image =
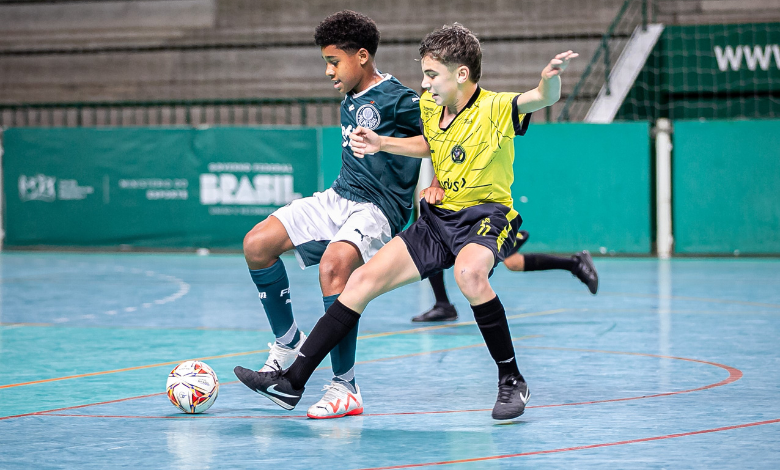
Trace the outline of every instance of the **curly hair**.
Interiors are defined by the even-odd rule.
[[[428,34],[422,41],[419,48],[420,58],[428,56],[448,66],[453,65],[463,65],[469,68],[471,80],[476,84],[481,77],[481,67],[482,53],[479,41],[473,33],[461,24],[456,22],[451,25],[446,25]]]
[[[332,45],[348,53],[354,53],[364,47],[373,57],[377,50],[380,38],[380,34],[375,22],[365,15],[349,10],[345,10],[333,14],[327,17],[316,27],[314,36],[316,45],[322,48]]]

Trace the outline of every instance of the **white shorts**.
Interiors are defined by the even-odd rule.
[[[319,264],[322,255],[330,242],[347,241],[358,247],[364,262],[368,261],[374,254],[392,238],[389,222],[381,210],[375,204],[357,202],[345,199],[331,188],[323,192],[318,192],[309,197],[298,199],[272,213],[282,223],[295,247],[296,256],[302,268]]]

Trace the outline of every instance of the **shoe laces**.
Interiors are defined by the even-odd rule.
[[[283,372],[284,372],[279,363],[275,358],[272,363],[273,364],[269,364],[266,361],[266,365],[270,367],[272,371],[262,372],[272,374],[272,378],[277,378],[283,374]]]
[[[269,351],[269,355],[266,363],[272,367],[274,362],[278,366],[282,360],[282,356],[286,354],[290,349],[285,347],[274,341],[273,343],[268,343]]]
[[[321,401],[330,402],[343,398],[346,398],[347,392],[345,387],[335,384],[331,382],[325,385],[322,390],[326,392]]]
[[[510,377],[501,381],[500,381],[498,386],[499,390],[498,395],[498,401],[504,403],[509,402],[513,393],[516,389],[519,381],[516,377]]]

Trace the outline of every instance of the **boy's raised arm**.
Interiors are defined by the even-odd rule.
[[[542,78],[538,87],[519,96],[517,103],[518,111],[523,114],[530,113],[551,105],[560,100],[561,87],[560,74],[565,70],[568,65],[570,60],[576,58],[579,54],[570,50],[556,55],[543,70],[541,74]]]

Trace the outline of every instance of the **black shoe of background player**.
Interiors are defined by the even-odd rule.
[[[530,398],[530,392],[527,384],[522,376],[512,375],[511,374],[501,378],[498,385],[499,389],[497,400],[493,409],[492,414],[493,419],[500,420],[513,419],[523,414],[526,405]]]
[[[451,304],[436,304],[429,310],[419,315],[412,318],[412,322],[428,322],[449,321],[456,320],[458,316],[455,306]]]
[[[598,274],[590,254],[587,250],[583,251],[572,256],[572,257],[577,263],[572,272],[578,279],[586,285],[592,294],[596,294],[598,290]]]
[[[293,388],[289,381],[283,374],[281,368],[275,368],[270,372],[259,372],[239,366],[235,366],[234,371],[237,378],[245,385],[252,390],[265,396],[281,407],[287,410],[292,410],[300,400],[304,391],[305,387],[298,390]]]
[[[521,248],[523,244],[525,244],[529,237],[529,232],[522,230],[518,232],[515,240],[515,244],[510,250],[506,256],[507,258],[517,252]]]

